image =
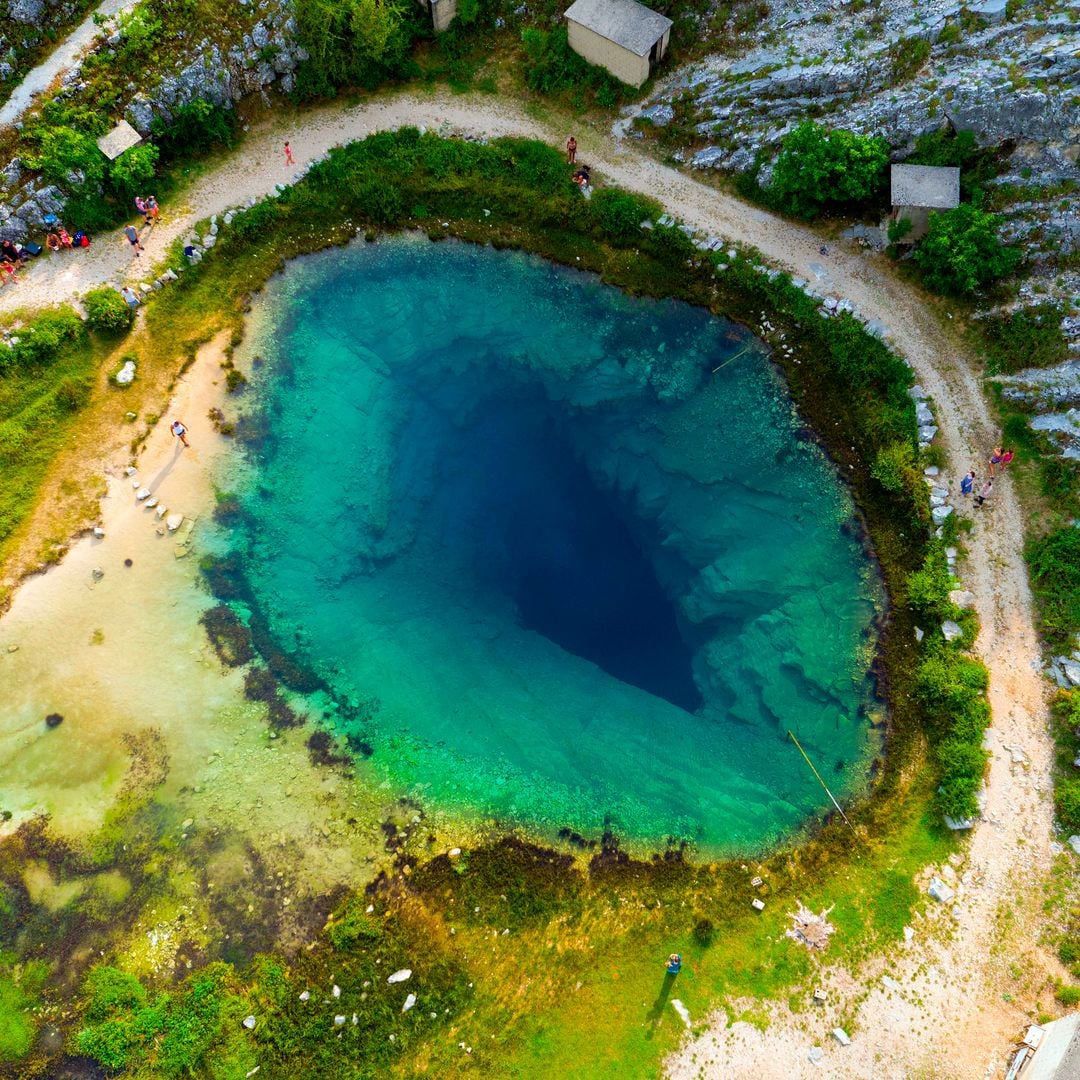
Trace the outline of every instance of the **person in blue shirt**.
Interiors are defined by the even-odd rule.
[[[673,953],[669,957],[666,963],[666,970],[669,975],[677,975],[681,969],[681,954]]]
[[[961,494],[966,496],[972,494],[973,486],[976,477],[975,471],[970,471],[961,481],[960,486]]]

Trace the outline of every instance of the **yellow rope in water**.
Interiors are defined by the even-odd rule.
[[[847,818],[839,804],[823,780],[812,762],[791,730],[789,729],[787,733],[798,749],[834,805],[842,818],[852,832],[857,836],[855,829]]]

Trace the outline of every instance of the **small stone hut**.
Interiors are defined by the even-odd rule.
[[[109,160],[114,160],[127,150],[142,142],[142,137],[137,130],[125,120],[121,120],[111,131],[97,140],[98,147]]]
[[[1038,1040],[1025,1040],[1026,1047],[1036,1043],[1033,1055],[1020,1056],[1020,1064],[1014,1076],[1018,1076],[1020,1080],[1074,1080],[1080,1076],[1080,1014],[1075,1012],[1042,1026]]]
[[[457,0],[418,0],[419,4],[427,13],[431,20],[433,28],[437,34],[446,30],[455,17],[457,10]]]
[[[960,197],[959,180],[960,168],[901,164],[891,166],[891,199],[893,219],[898,221],[905,218],[911,221],[913,227],[904,239],[904,243],[912,243],[924,236],[928,229],[931,211],[953,209],[959,205]]]
[[[646,81],[652,69],[665,55],[669,44],[672,20],[632,0],[577,0],[565,13],[570,47],[589,62],[603,67],[621,81],[638,88]]]

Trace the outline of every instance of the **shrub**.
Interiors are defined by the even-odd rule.
[[[363,894],[349,899],[344,906],[335,913],[327,924],[326,933],[328,939],[335,950],[344,951],[351,949],[359,942],[375,942],[382,936],[382,928],[379,922],[366,913],[367,897]]]
[[[812,121],[804,121],[785,137],[774,169],[770,197],[783,209],[800,217],[813,218],[827,207],[861,201],[878,193],[883,185],[888,157],[887,147],[883,139],[859,135],[843,129],[828,130]]]
[[[909,37],[898,40],[890,51],[891,59],[891,82],[900,83],[908,80],[920,70],[930,55],[931,45],[927,39],[919,37]]]
[[[1053,648],[1065,647],[1080,628],[1080,528],[1068,525],[1028,544],[1026,553],[1031,573],[1033,591],[1038,602],[1041,632]]]
[[[83,300],[88,325],[93,329],[107,333],[117,333],[127,330],[133,322],[134,313],[122,296],[114,289],[107,286],[90,291]]]
[[[199,98],[172,110],[172,122],[167,125],[157,116],[151,121],[151,131],[161,150],[163,156],[169,159],[182,156],[197,155],[216,145],[231,147],[235,140],[237,120],[235,112]]]
[[[20,365],[41,365],[51,361],[65,344],[78,340],[85,332],[83,321],[72,308],[64,306],[44,312],[19,332],[19,341],[12,351],[14,361]]]
[[[963,204],[953,210],[931,214],[928,233],[915,248],[914,259],[923,272],[924,280],[928,287],[943,294],[957,296],[970,295],[1015,271],[1021,257],[1019,250],[1002,243],[996,234],[1002,218],[980,210],[969,204]]]
[[[979,324],[989,374],[1008,374],[1030,367],[1048,367],[1064,362],[1068,357],[1068,344],[1060,326],[1064,313],[1059,304],[1045,303],[981,320]]]
[[[1068,986],[1059,984],[1055,992],[1060,1003],[1064,1006],[1070,1008],[1080,1004],[1080,987],[1076,986]]]
[[[997,173],[997,149],[978,147],[973,131],[968,130],[954,131],[950,125],[936,131],[924,134],[916,140],[914,151],[905,163],[960,168],[960,185],[962,194],[969,200]]]
[[[109,171],[109,182],[118,197],[125,201],[143,193],[145,188],[154,177],[159,154],[158,148],[150,142],[128,149],[111,164]]]
[[[31,168],[39,170],[50,183],[70,185],[69,173],[81,173],[87,183],[93,184],[101,181],[105,175],[105,159],[92,137],[66,126],[44,127],[36,136],[38,143],[38,151],[27,159],[27,163]]]
[[[1064,829],[1071,833],[1080,832],[1080,778],[1069,776],[1058,778],[1055,788],[1055,808],[1057,817]]]
[[[917,460],[914,447],[908,442],[896,442],[882,447],[877,453],[870,473],[888,492],[899,492],[910,489],[918,480]]]
[[[372,89],[389,77],[404,73],[408,54],[415,32],[413,5],[407,5],[401,0],[297,0],[293,7],[298,39],[309,55],[297,73],[297,97],[304,99],[333,94],[337,88],[352,85]]]
[[[952,575],[950,574],[944,554],[940,546],[936,546],[928,552],[920,569],[910,574],[908,578],[908,604],[916,613],[933,618],[946,618],[951,612],[951,606],[948,600],[948,594],[954,587]]]
[[[550,146],[528,139],[506,137],[495,141],[493,145],[506,163],[512,166],[517,174],[515,178],[539,192],[550,194],[564,194],[572,190],[572,180],[562,152]],[[421,147],[428,151],[430,143],[426,139],[421,141]],[[469,161],[468,165],[475,169],[475,163]]]
[[[566,27],[561,25],[550,31],[532,28],[522,31],[521,39],[526,58],[524,70],[526,85],[532,90],[549,95],[575,90],[593,90],[599,104],[607,108],[615,104],[625,95],[624,85],[603,69],[590,64],[569,47]]]
[[[657,214],[655,205],[651,205],[635,195],[615,189],[606,188],[596,191],[591,201],[591,208],[605,234],[617,243],[630,243],[641,234],[641,222],[648,218],[655,218]]]

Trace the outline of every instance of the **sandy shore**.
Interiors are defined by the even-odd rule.
[[[367,856],[383,848],[376,832],[380,802],[371,789],[311,763],[304,745],[307,729],[269,738],[264,707],[243,699],[241,670],[223,669],[197,620],[213,601],[199,584],[198,559],[214,502],[214,472],[228,463],[227,442],[203,421],[210,406],[222,404],[221,360],[224,338],[202,347],[195,362],[180,379],[164,420],[156,426],[138,456],[136,477],[126,475],[127,453],[118,449],[107,472],[108,492],[101,504],[102,539],[89,536],[75,543],[60,565],[25,582],[0,624],[0,680],[5,688],[0,718],[0,803],[14,815],[2,829],[9,832],[28,817],[45,811],[60,834],[81,836],[99,825],[129,773],[129,736],[146,740],[169,761],[168,775],[160,794],[178,819],[247,834],[271,862],[279,851],[284,865],[302,861],[302,888],[317,893],[341,883],[359,883],[373,870]],[[186,521],[174,534],[167,531],[154,510],[137,500],[133,479]],[[185,450],[169,433],[168,419],[179,416],[189,425],[191,446]],[[63,723],[50,730],[43,721],[50,712],[63,715]]]

